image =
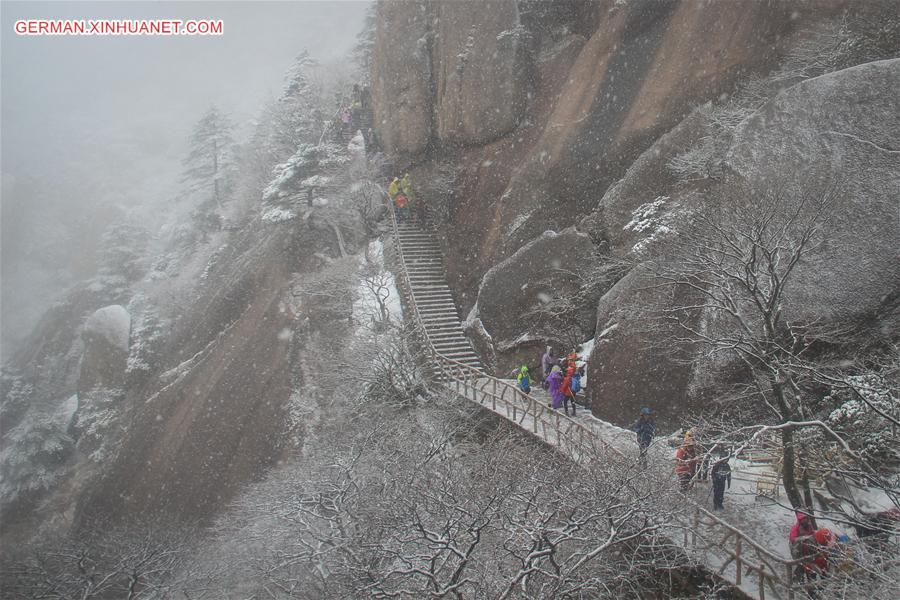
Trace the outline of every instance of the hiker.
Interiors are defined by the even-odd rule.
[[[676,461],[675,472],[679,480],[681,490],[686,491],[690,489],[694,477],[697,469],[697,453],[693,433],[689,431],[685,434],[685,439],[682,445],[676,452]]]
[[[572,415],[575,416],[576,410],[574,399],[574,395],[571,388],[571,382],[575,372],[574,368],[570,367],[567,370],[562,382],[560,389],[562,396],[563,405],[565,414],[568,414],[568,406],[571,401],[572,406]]]
[[[713,510],[724,510],[723,502],[726,485],[730,490],[731,482],[731,469],[729,463],[729,458],[727,454],[722,453],[719,458],[713,465],[710,472],[713,488]]]
[[[640,465],[646,469],[648,449],[656,432],[656,424],[652,417],[652,413],[651,409],[647,407],[643,407],[640,411],[639,419],[629,428],[636,433],[640,452]]]
[[[577,354],[574,349],[571,353],[566,356],[562,365],[562,369],[566,370],[570,368],[576,368]]]
[[[397,218],[398,222],[405,222],[408,218],[409,211],[407,198],[403,192],[399,192],[395,198],[395,205],[397,214]]]
[[[548,388],[548,384],[547,380],[554,363],[554,358],[552,346],[547,346],[545,352],[541,357],[541,367],[542,383],[541,381],[542,388],[546,390]]]
[[[343,106],[340,111],[340,119],[342,124],[342,128],[347,131],[352,133],[352,116],[350,108],[346,106]]]
[[[400,190],[400,180],[395,176],[388,186],[388,194],[391,200],[394,201],[396,197]]]
[[[415,198],[413,192],[410,177],[408,172],[403,175],[400,181],[400,188],[408,198],[411,204],[415,202]]]
[[[549,391],[552,399],[551,408],[556,409],[562,405],[563,397],[561,390],[562,382],[563,378],[561,370],[558,365],[554,365],[552,368],[547,380]]]
[[[837,547],[837,536],[830,530],[826,528],[819,528],[814,535],[816,546],[818,551],[813,560],[817,576],[822,577],[827,576],[831,566],[839,557],[839,551]]]
[[[813,565],[813,558],[816,554],[815,536],[816,530],[811,517],[808,513],[801,511],[796,511],[796,522],[792,527],[789,533],[789,541],[791,558],[803,560],[797,567],[794,574],[797,581],[802,582],[816,577]]]
[[[531,390],[530,381],[529,371],[527,366],[523,365],[520,369],[517,376],[517,382],[518,386],[524,393],[529,394]]]

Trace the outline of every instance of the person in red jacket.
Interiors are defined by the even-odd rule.
[[[817,554],[815,537],[816,529],[812,519],[808,513],[801,511],[796,511],[796,521],[789,533],[789,541],[791,557],[795,559],[800,559],[804,561],[797,565],[795,572],[795,578],[800,582],[815,578],[814,558]]]

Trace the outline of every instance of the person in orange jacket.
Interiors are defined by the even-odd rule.
[[[676,457],[675,472],[679,480],[680,486],[682,491],[686,491],[690,488],[698,467],[697,449],[692,432],[689,431],[686,435],[683,443],[676,452]]]

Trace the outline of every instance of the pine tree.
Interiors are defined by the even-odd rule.
[[[220,212],[229,195],[233,166],[232,162],[234,141],[231,136],[232,126],[228,118],[213,105],[195,126],[190,139],[190,151],[184,163],[185,170],[181,181],[186,185],[185,195],[192,197],[196,203],[196,208],[192,216],[203,233],[219,229],[221,224]]]
[[[357,35],[356,43],[351,51],[351,58],[359,71],[355,75],[355,79],[363,85],[370,85],[372,58],[375,42],[376,16],[376,3],[371,3],[366,10],[363,26],[361,30]]]
[[[298,147],[305,143],[316,143],[319,134],[318,127],[322,119],[318,105],[320,86],[313,79],[312,72],[319,64],[304,50],[295,59],[285,76],[285,85],[281,96],[272,108],[273,136],[273,143],[278,152],[280,161],[295,153]]]

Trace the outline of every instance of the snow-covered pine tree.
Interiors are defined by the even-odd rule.
[[[205,234],[217,230],[221,227],[221,208],[228,199],[232,182],[234,142],[232,138],[232,125],[227,116],[212,106],[196,124],[189,140],[190,148],[188,155],[184,162],[185,170],[181,180],[185,185],[185,195],[193,199],[195,207],[192,216],[199,230]]]
[[[319,109],[320,86],[313,77],[313,70],[319,65],[305,49],[295,59],[285,76],[285,83],[281,97],[272,107],[272,141],[280,163],[291,155],[304,143],[315,143],[321,133],[318,129],[323,119]]]
[[[366,10],[362,29],[357,35],[356,42],[351,51],[351,58],[356,68],[356,72],[353,74],[356,81],[363,85],[370,85],[372,58],[375,42],[376,14],[376,3],[370,3]]]

